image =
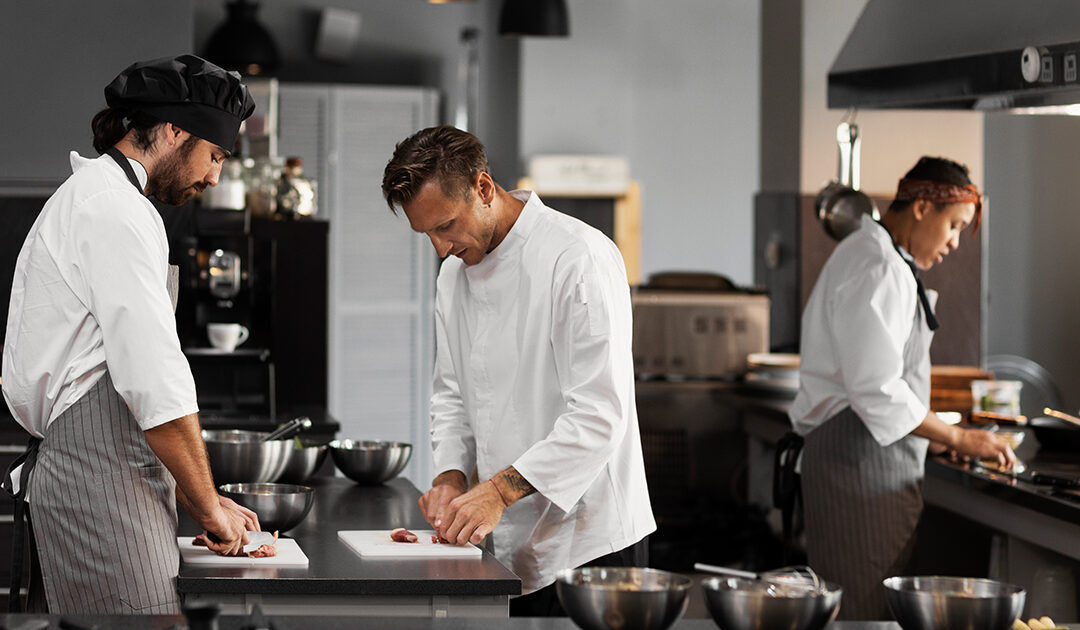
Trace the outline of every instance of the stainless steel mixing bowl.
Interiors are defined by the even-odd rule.
[[[722,630],[746,630],[766,628],[778,630],[819,630],[835,618],[839,610],[843,590],[831,583],[822,583],[820,588],[815,588],[811,585],[778,585],[767,581],[733,577],[711,577],[702,582],[706,606],[713,619]]]
[[[290,441],[293,447],[289,450],[285,467],[276,481],[280,483],[303,483],[317,470],[321,467],[328,453],[328,446],[324,443],[301,441],[298,445],[295,439]]]
[[[347,477],[358,483],[372,485],[383,483],[395,477],[404,469],[410,458],[412,449],[411,444],[385,441],[362,441],[345,439],[330,442],[329,449],[336,467]]]
[[[906,577],[896,576],[883,581],[889,606],[895,618],[905,630],[1007,630],[1020,614],[1024,605],[1026,593],[1021,587],[993,580],[973,578],[933,576]]]
[[[256,483],[273,482],[278,478],[288,462],[289,450],[293,444],[291,440],[261,441],[268,433],[242,430],[203,430],[202,435],[206,445],[214,481],[218,485],[229,483]]]
[[[276,531],[284,532],[298,525],[306,516],[310,510],[314,499],[314,489],[307,486],[273,483],[241,483],[220,485],[219,492],[237,503],[254,511],[258,516],[262,530],[271,532]]]
[[[656,569],[589,567],[561,571],[556,578],[556,589],[560,602],[571,619],[584,630],[660,630],[670,627],[684,613],[693,581],[689,577]]]

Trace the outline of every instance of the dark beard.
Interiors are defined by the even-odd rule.
[[[186,177],[186,163],[199,139],[194,136],[190,136],[177,151],[157,165],[154,175],[148,178],[148,188],[156,199],[168,205],[179,206],[186,202],[190,197],[188,190],[193,184],[189,184],[181,179]]]

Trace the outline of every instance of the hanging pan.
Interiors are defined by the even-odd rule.
[[[818,217],[829,236],[838,241],[844,238],[859,227],[862,215],[869,215],[876,220],[879,219],[879,212],[873,201],[864,193],[859,190],[859,154],[860,140],[858,134],[858,127],[852,122],[844,121],[837,126],[837,140],[839,148],[838,171],[837,181],[831,182],[817,194],[815,207]]]

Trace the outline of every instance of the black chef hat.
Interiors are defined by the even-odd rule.
[[[242,121],[251,115],[256,105],[237,72],[227,71],[199,57],[192,55],[180,55],[132,64],[118,75],[105,89],[106,102],[110,107],[143,112],[162,122],[169,122],[194,135],[227,150],[232,150]]]

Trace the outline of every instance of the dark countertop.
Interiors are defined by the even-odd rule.
[[[363,559],[337,538],[337,531],[387,529],[398,527],[429,529],[416,506],[420,493],[409,481],[399,478],[378,486],[362,486],[342,477],[311,478],[308,483],[316,489],[313,507],[303,523],[286,533],[286,537],[294,538],[310,561],[308,568],[208,568],[181,564],[177,586],[181,593],[309,594],[482,596],[489,595],[516,595],[521,593],[521,580],[485,550],[482,559]],[[194,535],[200,532],[193,522],[181,512],[180,535]]]
[[[272,630],[349,630],[362,627],[377,628],[392,628],[398,630],[577,630],[577,626],[569,618],[512,618],[508,619],[388,617],[311,616],[277,616],[268,618]],[[144,616],[74,616],[0,615],[0,625],[13,630],[43,630],[47,628],[108,628],[117,630],[140,629],[165,630],[179,630],[186,627],[184,617],[164,615]],[[826,626],[826,630],[900,630],[900,625],[894,622],[834,622]],[[219,627],[223,630],[243,630],[254,627],[250,617],[232,615],[219,617]],[[717,626],[711,619],[683,619],[673,625],[672,630],[715,630]]]

